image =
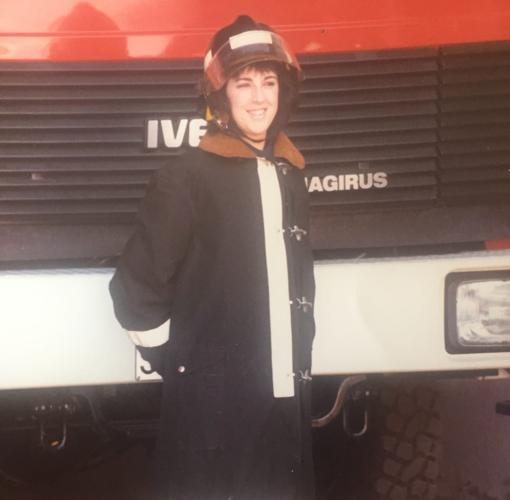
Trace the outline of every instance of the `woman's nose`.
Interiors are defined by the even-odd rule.
[[[265,99],[262,85],[254,85],[253,89],[252,90],[252,98],[254,102],[261,102]]]

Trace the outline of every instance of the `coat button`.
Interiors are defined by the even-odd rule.
[[[177,370],[180,373],[184,373],[186,371],[186,367],[182,365],[178,367]]]

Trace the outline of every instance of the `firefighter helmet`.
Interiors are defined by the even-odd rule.
[[[297,60],[283,39],[268,26],[254,21],[251,17],[243,15],[238,17],[233,23],[220,30],[213,38],[204,60],[204,92],[206,97],[212,93],[220,90],[231,76],[242,68],[258,62],[275,62],[280,64],[291,73],[292,78],[297,83],[301,78],[301,69]]]

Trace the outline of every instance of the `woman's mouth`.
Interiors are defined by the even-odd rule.
[[[266,113],[266,110],[264,109],[258,109],[256,110],[248,110],[247,112],[252,119],[259,120],[264,118]]]

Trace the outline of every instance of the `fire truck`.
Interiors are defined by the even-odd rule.
[[[317,434],[332,426],[340,430],[337,443],[328,435],[329,446],[340,446],[344,435],[366,450],[355,466],[363,472],[363,499],[433,499],[441,496],[441,409],[434,383],[444,377],[502,375],[510,365],[510,4],[505,0],[356,1],[272,2],[261,0],[175,2],[168,0],[49,0],[39,5],[23,0],[3,0],[0,9],[0,478],[4,488],[39,477],[37,471],[67,471],[77,454],[90,461],[106,446],[121,448],[132,440],[150,438],[157,425],[158,380],[114,318],[107,286],[152,172],[173,161],[185,148],[197,146],[205,129],[198,84],[207,43],[215,31],[243,12],[276,28],[297,54],[304,72],[299,105],[286,132],[306,157],[306,183],[310,196],[317,290],[315,315],[317,331],[313,355],[313,381]],[[72,444],[87,427],[102,445],[78,454]]]

